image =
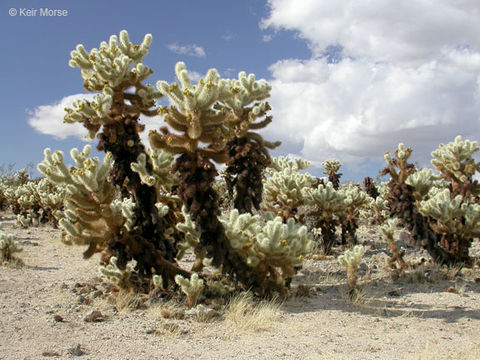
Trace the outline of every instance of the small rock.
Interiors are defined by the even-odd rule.
[[[57,352],[53,351],[44,351],[43,353],[42,351],[42,356],[47,357],[56,357],[61,355]]]
[[[86,322],[102,322],[105,320],[105,316],[99,311],[98,310],[94,310],[88,315],[84,318],[85,323]]]
[[[146,330],[146,334],[154,334],[156,331],[156,329],[152,328],[153,329],[148,329]]]
[[[311,291],[310,287],[306,286],[307,285],[299,284],[295,292],[295,296],[300,297],[310,297],[311,293]]]
[[[79,295],[78,298],[78,303],[80,304],[89,305],[91,302],[91,300],[87,297],[84,295]]]
[[[76,347],[68,349],[67,351],[72,355],[77,356],[81,356],[87,353],[82,349],[80,344],[79,343]]]
[[[358,270],[359,272],[364,274],[365,273],[369,270],[368,266],[364,263],[363,263],[359,265]]]
[[[448,287],[444,288],[444,290],[445,292],[454,293],[456,292],[455,288],[451,287]]]
[[[103,295],[103,292],[100,290],[98,290],[94,292],[91,296],[92,299],[98,298],[99,296]]]
[[[57,322],[64,322],[64,318],[63,317],[59,315],[55,315],[54,317],[54,321]]]
[[[185,311],[185,315],[190,316],[197,316],[203,318],[207,320],[219,315],[220,314],[216,311],[208,307],[201,304],[200,304],[195,307]]]
[[[399,297],[401,296],[399,292],[396,290],[391,290],[393,291],[389,291],[388,294],[387,292],[388,296],[393,297]]]

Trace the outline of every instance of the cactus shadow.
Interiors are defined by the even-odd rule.
[[[465,296],[465,295],[444,292],[445,285],[452,285],[452,282],[445,281],[437,284],[423,283],[411,284],[400,282],[393,283],[386,279],[362,283],[359,287],[361,291],[361,297],[355,302],[350,301],[347,287],[344,283],[334,284],[319,284],[311,287],[310,297],[297,298],[293,297],[284,302],[283,309],[286,313],[299,313],[329,311],[337,311],[380,318],[403,318],[436,319],[449,323],[455,323],[462,319],[480,320],[480,310],[446,303],[442,306],[434,305],[432,298],[443,296]],[[480,294],[480,284],[472,284],[468,291]],[[429,294],[424,303],[417,299],[419,294]]]

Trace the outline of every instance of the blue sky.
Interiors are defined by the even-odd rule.
[[[83,0],[3,0],[0,10],[0,35],[4,54],[0,59],[0,76],[4,85],[1,100],[3,130],[0,134],[0,164],[15,163],[16,168],[41,161],[43,149],[47,147],[68,153],[71,148],[84,146],[77,130],[66,130],[62,123],[64,103],[68,97],[84,94],[79,70],[68,67],[71,52],[80,42],[89,50],[125,28],[133,42],[140,43],[147,32],[153,34],[153,42],[143,62],[155,71],[148,83],[154,84],[159,80],[174,81],[174,64],[183,60],[194,76],[200,76],[213,66],[226,78],[236,77],[240,70],[268,80],[273,86],[271,99],[273,122],[263,134],[268,140],[280,140],[284,143],[273,155],[295,154],[312,161],[311,173],[321,175],[321,161],[337,157],[342,163],[343,179],[360,181],[365,175],[375,176],[383,165],[383,153],[394,149],[400,141],[414,148],[414,160],[425,167],[429,162],[429,154],[441,142],[453,141],[457,134],[476,141],[480,134],[480,39],[480,8],[476,1],[453,2],[448,0],[403,2],[354,0],[269,0],[140,1],[136,3],[119,0],[114,2]],[[39,17],[39,8],[68,10],[66,17]],[[37,11],[37,16],[23,16],[29,8]],[[16,17],[8,14],[11,8],[17,11]]]

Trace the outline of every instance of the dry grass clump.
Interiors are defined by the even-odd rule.
[[[122,289],[116,293],[112,298],[112,302],[116,309],[118,313],[126,312],[130,312],[141,308],[145,308],[145,303],[148,298],[146,295],[138,293],[134,291]]]
[[[172,299],[159,303],[155,304],[148,309],[148,315],[152,318],[157,320],[166,319],[183,319],[185,316],[185,307],[181,303],[174,299]]]
[[[245,292],[234,297],[226,304],[224,315],[224,320],[229,330],[236,334],[245,333],[250,333],[268,329],[272,324],[280,316],[281,306],[277,299],[256,301],[251,293]]]

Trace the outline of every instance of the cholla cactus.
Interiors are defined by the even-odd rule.
[[[142,182],[159,190],[170,191],[173,185],[177,184],[178,180],[171,174],[171,170],[174,163],[174,159],[173,155],[163,150],[148,148],[146,153],[141,153],[136,162],[131,162],[131,167],[134,172],[138,173]],[[151,166],[147,161],[148,157],[151,161]]]
[[[277,171],[281,171],[287,168],[297,171],[307,169],[310,164],[308,161],[301,158],[294,158],[279,156],[271,159],[271,163],[266,170],[267,174],[272,175]]]
[[[353,299],[356,292],[357,275],[358,267],[362,260],[362,258],[365,252],[365,248],[361,245],[357,245],[351,250],[346,250],[344,254],[338,257],[338,262],[343,266],[347,268],[347,282],[349,291],[350,299]]]
[[[442,264],[453,264],[457,262],[469,262],[468,249],[471,242],[471,237],[476,236],[476,231],[470,226],[476,226],[477,208],[471,205],[479,189],[477,181],[472,183],[471,179],[479,165],[475,163],[471,157],[474,152],[478,150],[476,143],[467,141],[463,142],[459,136],[454,142],[447,145],[440,144],[440,148],[432,153],[435,158],[431,162],[440,172],[443,183],[428,170],[424,170],[416,173],[414,167],[406,162],[411,154],[411,149],[405,149],[401,144],[396,152],[396,159],[392,159],[388,152],[385,157],[389,168],[384,169],[384,174],[389,173],[392,178],[389,184],[390,189],[389,204],[391,214],[399,217],[410,232],[417,246],[422,247],[427,250],[436,262]],[[467,213],[469,217],[469,225],[465,226]],[[394,169],[398,166],[399,172]],[[444,190],[440,188],[447,186]]]
[[[222,211],[230,211],[232,199],[233,199],[233,187],[230,190],[224,177],[226,176],[224,169],[219,173],[222,177],[217,179],[212,185],[213,188],[218,195],[219,201],[219,206]]]
[[[42,178],[37,184],[37,192],[39,196],[42,209],[42,213],[41,220],[51,223],[54,228],[58,228],[58,222],[54,215],[55,212],[62,211],[64,206],[63,202],[66,195],[66,187],[61,185],[56,185],[50,182],[46,178]]]
[[[480,194],[480,186],[477,181],[473,181],[473,175],[480,170],[480,163],[474,160],[473,156],[479,149],[478,145],[476,141],[462,140],[461,136],[457,136],[454,141],[447,144],[448,145],[440,144],[438,149],[432,152],[431,156],[435,158],[431,162],[434,167],[440,172],[442,177],[451,184],[451,189],[454,195],[460,194],[464,197],[470,195],[476,196]]]
[[[288,219],[286,225],[279,216],[274,218],[268,212],[263,220],[259,215],[239,214],[238,210],[233,209],[228,218],[221,219],[226,229],[226,234],[230,245],[251,269],[248,273],[249,280],[245,285],[260,294],[270,294],[278,291],[281,295],[285,295],[293,276],[301,265],[303,257],[312,251],[313,243],[311,237],[308,233],[306,227],[296,224],[293,219]]]
[[[460,194],[452,198],[450,191],[448,188],[438,192],[428,200],[420,202],[419,209],[421,213],[429,218],[430,226],[436,233],[441,235],[440,246],[455,256],[456,260],[469,263],[470,259],[468,254],[472,239],[480,237],[480,205],[472,202],[466,202],[464,198]]]
[[[397,148],[394,152],[394,156],[393,158],[389,152],[384,153],[384,158],[387,163],[387,168],[382,170],[381,175],[389,174],[394,181],[399,184],[404,184],[408,176],[415,172],[415,168],[413,164],[409,164],[408,161],[412,153],[412,149],[409,147],[405,148],[405,144],[400,143]]]
[[[434,176],[431,169],[423,169],[419,171],[414,173],[413,173],[406,178],[405,184],[412,186],[414,189],[414,196],[417,201],[420,201],[426,199],[428,194],[430,190],[435,184],[436,180],[438,180],[438,177]]]
[[[93,138],[102,125],[106,126],[115,124],[115,118],[111,112],[121,105],[123,113],[136,114],[155,115],[155,113],[149,110],[154,104],[155,99],[161,96],[151,85],[142,85],[141,83],[154,72],[140,61],[148,54],[152,38],[150,34],[145,35],[143,42],[139,45],[131,44],[127,31],[122,30],[118,39],[116,35],[111,36],[108,45],[105,41],[101,43],[99,49],[92,49],[89,54],[82,45],[77,45],[76,50],[71,52],[70,67],[80,67],[85,89],[92,92],[100,91],[103,93],[96,96],[94,101],[79,100],[73,104],[73,109],[66,109],[67,113],[64,121],[68,123],[81,122],[88,128],[90,138]],[[135,93],[124,93],[130,87],[135,87]],[[130,104],[123,103],[123,99],[128,99]],[[137,122],[131,118],[130,122]],[[122,116],[118,112],[116,116]],[[113,132],[109,135],[113,136]]]
[[[294,219],[289,219],[286,224],[282,222],[281,217],[277,217],[267,222],[260,233],[256,236],[255,250],[259,253],[263,255],[263,261],[270,266],[275,266],[281,268],[283,273],[283,277],[288,281],[294,276],[294,268],[301,265],[303,257],[312,251],[313,243],[308,234],[306,226],[299,225],[295,223]]]
[[[64,200],[65,210],[59,224],[65,233],[64,242],[68,244],[74,244],[89,245],[83,256],[87,258],[105,248],[109,239],[118,235],[125,220],[120,212],[115,212],[110,206],[116,196],[116,192],[108,177],[113,167],[113,157],[108,153],[104,158],[102,165],[97,158],[90,158],[91,149],[90,145],[86,145],[81,153],[76,149],[71,150],[71,156],[77,166],[70,170],[64,162],[63,153],[59,151],[52,153],[49,148],[44,151],[45,159],[38,165],[38,169],[51,183],[66,187],[66,196]]]
[[[306,173],[302,174],[298,172],[299,168],[294,165],[296,160],[284,161],[280,160],[274,165],[278,170],[272,171],[270,176],[263,181],[264,197],[262,208],[267,211],[271,211],[282,218],[285,222],[289,218],[296,216],[298,208],[306,203],[301,189],[312,187],[316,181],[310,174]]]
[[[221,79],[216,69],[209,70],[204,78],[194,86],[183,63],[178,63],[174,69],[180,84],[157,83],[158,89],[172,100],[172,106],[162,108],[160,112],[169,126],[178,133],[172,133],[165,127],[161,129],[162,134],[151,132],[149,137],[152,148],[161,148],[180,155],[172,170],[178,174],[179,182],[177,192],[201,235],[194,253],[211,260],[211,265],[243,283],[249,282],[248,267],[228,245],[224,229],[218,218],[219,213],[218,196],[212,185],[218,172],[212,160],[221,163],[228,159],[226,143],[239,133],[260,143],[262,139],[245,131],[241,124],[244,119],[238,119],[245,109],[239,109],[252,97],[245,95],[244,99],[237,98],[240,103],[228,104],[236,90],[230,86],[234,83]],[[241,79],[245,91],[258,100],[268,94],[268,89],[250,82],[250,76],[245,84]],[[247,119],[249,124],[266,111],[267,107],[257,104],[251,109],[252,115]]]
[[[155,274],[161,275],[166,285],[173,282],[175,274],[190,276],[188,272],[179,268],[175,262],[176,251],[175,238],[170,232],[175,230],[176,208],[166,215],[156,205],[166,199],[161,191],[167,191],[173,186],[164,169],[173,158],[155,151],[146,151],[139,134],[145,129],[139,121],[140,114],[147,117],[159,114],[154,101],[163,95],[151,85],[142,83],[154,72],[141,62],[148,53],[152,38],[150,34],[146,34],[141,44],[131,43],[127,31],[121,31],[119,36],[112,35],[108,42],[101,42],[100,47],[89,52],[80,44],[71,54],[69,65],[80,69],[85,89],[92,92],[98,92],[93,101],[79,100],[68,110],[64,120],[68,123],[81,122],[89,133],[89,138],[100,138],[96,149],[107,152],[105,159],[110,165],[107,172],[108,183],[97,189],[96,176],[91,169],[79,169],[71,175],[78,184],[67,187],[68,197],[72,198],[70,205],[64,212],[63,226],[72,240],[90,244],[85,256],[89,256],[95,251],[104,249],[103,260],[106,264],[111,256],[116,256],[119,269],[124,269],[130,260],[136,260],[135,272],[140,278],[149,279]],[[80,185],[95,188],[94,192],[101,192],[78,202],[73,200],[79,190],[73,190]],[[56,173],[50,169],[49,179],[55,183]],[[135,207],[131,207],[123,199],[132,199]],[[82,217],[93,216],[94,212],[96,217],[83,222]],[[68,177],[68,171],[63,171],[60,177]],[[128,206],[119,212],[118,204]],[[117,197],[121,197],[121,202],[111,203]],[[124,219],[126,213],[131,213],[128,220]],[[87,215],[82,212],[82,208],[87,211]],[[170,202],[162,204],[170,206]]]
[[[325,169],[324,175],[325,173],[328,177],[328,181],[332,183],[334,188],[334,189],[338,189],[340,185],[340,180],[339,180],[342,175],[342,174],[337,172],[341,166],[339,161],[334,159],[330,160],[327,160],[322,163],[322,167],[323,165]]]
[[[180,286],[182,291],[186,294],[187,298],[187,305],[190,309],[195,306],[204,288],[204,281],[199,277],[197,273],[193,273],[189,280],[179,275],[175,276],[175,282]]]
[[[9,205],[7,194],[6,194],[8,190],[11,185],[9,183],[6,178],[0,178],[0,210],[2,210],[6,209]]]
[[[123,270],[118,268],[117,263],[118,259],[112,256],[109,261],[109,264],[106,266],[102,266],[99,268],[99,272],[106,277],[120,288],[123,289],[128,289],[132,288],[132,283],[130,278],[131,278],[132,269],[128,266]]]
[[[335,190],[332,183],[330,181],[325,185],[320,185],[316,188],[306,188],[302,189],[302,194],[305,200],[305,204],[314,207],[314,209],[311,213],[315,218],[314,228],[321,228],[322,238],[322,247],[325,254],[330,254],[333,245],[335,241],[335,234],[336,226],[340,224],[341,213],[346,210],[345,197],[343,192]]]
[[[366,209],[362,209],[362,216],[365,218],[369,218],[372,225],[379,225],[383,224],[386,219],[390,217],[388,206],[388,202],[387,198],[389,193],[388,182],[382,182],[378,188],[378,194],[375,200],[371,201]]]
[[[407,268],[407,265],[403,258],[404,254],[404,251],[399,251],[397,244],[395,242],[395,233],[398,223],[398,218],[387,219],[386,223],[380,226],[380,230],[387,240],[390,252],[392,253],[392,255],[388,262],[391,268],[395,268],[395,263],[397,263],[400,270],[403,270]]]
[[[18,243],[15,238],[12,234],[6,234],[0,231],[0,253],[2,261],[10,262],[15,259],[14,254],[23,251],[23,250]]]
[[[45,223],[50,222],[56,228],[56,221],[52,213],[57,210],[61,210],[63,206],[63,199],[65,192],[64,188],[49,183],[46,179],[36,180],[31,180],[27,177],[20,182],[5,185],[4,194],[10,205],[12,210],[17,216],[17,224],[23,227],[37,226],[41,223]]]
[[[184,222],[179,222],[176,226],[178,230],[184,234],[184,239],[176,245],[179,250],[177,255],[177,259],[181,260],[183,257],[187,249],[192,248],[196,249],[201,235],[201,232],[196,229],[196,225],[191,219],[191,217],[186,210],[186,206],[182,206],[182,213],[184,218]],[[191,270],[197,272],[202,269],[203,265],[203,260],[206,255],[206,251],[201,253],[196,253],[196,260]]]
[[[256,81],[254,74],[248,75],[244,72],[240,72],[237,80],[230,80],[228,87],[223,88],[223,92],[220,97],[222,102],[230,112],[227,118],[228,126],[234,130],[234,138],[227,143],[229,158],[226,164],[227,166],[225,170],[227,185],[232,195],[235,187],[236,193],[234,200],[234,205],[241,213],[251,212],[253,208],[259,210],[262,199],[262,181],[264,169],[270,164],[270,157],[267,149],[272,149],[280,145],[280,141],[273,143],[263,140],[262,136],[251,130],[258,130],[265,127],[272,121],[271,116],[265,116],[270,108],[269,104],[261,101],[270,96],[271,86],[264,80]]]
[[[149,136],[152,147],[165,149],[172,153],[177,154],[198,152],[203,155],[221,163],[226,162],[225,145],[231,136],[230,129],[225,125],[226,117],[225,110],[213,108],[214,104],[219,101],[219,97],[227,83],[222,80],[216,69],[210,69],[204,78],[199,81],[197,85],[192,84],[184,62],[178,62],[175,67],[175,72],[180,84],[169,84],[164,81],[157,82],[157,88],[163,94],[167,95],[174,104],[169,107],[163,107],[160,112],[164,117],[166,123],[173,129],[182,133],[181,135],[173,134],[165,126],[161,129],[162,135],[152,130]],[[203,148],[199,147],[201,141],[209,145]]]
[[[344,210],[340,213],[340,217],[342,232],[342,244],[348,243],[351,248],[357,244],[356,231],[359,225],[358,224],[362,212],[368,208],[373,200],[369,197],[367,193],[361,190],[359,186],[351,184],[346,188],[339,190],[342,194],[344,198],[343,202],[344,206]]]

